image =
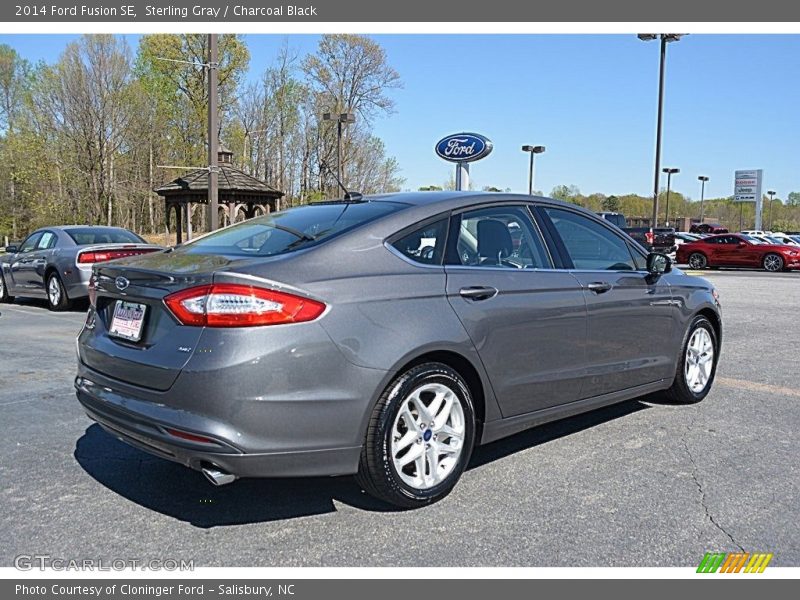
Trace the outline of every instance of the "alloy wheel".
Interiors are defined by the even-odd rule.
[[[693,393],[697,394],[703,391],[708,384],[713,371],[714,361],[714,345],[709,333],[704,327],[698,327],[692,334],[686,349],[685,364],[685,379],[687,385]]]
[[[465,426],[464,410],[458,395],[451,388],[439,383],[428,383],[417,388],[405,398],[395,419],[391,435],[391,459],[397,474],[404,483],[418,490],[429,489],[443,482],[450,475],[457,464],[464,448]]]
[[[689,258],[689,266],[694,269],[701,269],[705,267],[707,263],[706,257],[698,253],[693,253]]]
[[[783,261],[779,256],[774,254],[769,254],[764,259],[764,266],[765,270],[772,272],[780,271],[783,267]]]
[[[56,275],[50,277],[48,281],[48,297],[50,302],[52,306],[58,306],[60,302],[61,298],[61,288]]]

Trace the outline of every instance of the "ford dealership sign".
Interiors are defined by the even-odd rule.
[[[438,156],[445,160],[453,162],[471,162],[479,160],[490,154],[493,148],[492,142],[487,138],[481,135],[472,133],[462,133],[447,136],[439,141],[436,145],[435,149]]]

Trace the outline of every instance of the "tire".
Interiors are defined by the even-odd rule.
[[[674,380],[671,386],[666,392],[666,396],[676,404],[692,404],[702,401],[708,394],[712,386],[715,376],[719,353],[719,344],[714,328],[711,323],[706,317],[698,315],[692,321],[683,340],[680,357]],[[701,384],[697,378],[699,370],[705,372],[705,382]],[[703,358],[707,358],[707,362],[702,362]],[[692,366],[696,367],[698,371],[693,370]],[[708,356],[709,349],[712,355]],[[703,365],[708,365],[706,370]]]
[[[690,268],[695,269],[703,269],[707,267],[708,263],[707,259],[705,255],[699,252],[694,252],[689,256],[688,260],[688,264]]]
[[[9,295],[7,286],[4,279],[2,272],[0,272],[0,303],[10,303],[14,301],[14,297]]]
[[[72,303],[69,298],[59,276],[56,272],[50,272],[46,278],[46,291],[49,309],[52,311],[63,311],[67,310],[71,307]]]
[[[771,253],[764,256],[762,260],[762,266],[766,271],[771,272],[781,272],[784,268],[784,260],[779,254]]]
[[[455,370],[441,363],[429,362],[411,368],[394,379],[382,394],[372,413],[362,451],[356,480],[367,493],[382,501],[404,509],[416,508],[431,504],[443,498],[453,489],[469,462],[475,440],[475,422],[473,400],[467,384]],[[432,417],[424,413],[437,401],[431,428],[425,421]],[[436,468],[431,470],[431,459],[436,460]]]

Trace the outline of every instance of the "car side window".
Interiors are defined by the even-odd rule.
[[[543,207],[563,242],[575,268],[582,270],[604,270],[635,271],[637,267],[626,241],[602,224],[573,211]]]
[[[443,218],[432,223],[427,224],[398,239],[391,244],[396,250],[413,262],[429,265],[440,265],[444,251],[447,232],[448,218]]]
[[[24,253],[33,251],[36,247],[39,241],[42,236],[42,232],[38,232],[31,235],[23,242],[18,251],[20,253]]]
[[[455,238],[449,246],[446,264],[476,267],[496,267],[514,269],[548,268],[552,266],[543,241],[533,224],[528,209],[523,206],[496,206],[466,212],[453,218],[451,237]]]
[[[57,238],[53,232],[49,231],[45,231],[42,235],[36,247],[37,250],[41,250],[52,249],[55,245]]]

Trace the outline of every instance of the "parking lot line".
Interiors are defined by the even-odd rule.
[[[772,394],[796,397],[800,398],[800,391],[792,388],[737,379],[724,377],[718,377],[714,380],[721,385],[754,392],[767,392]]]

